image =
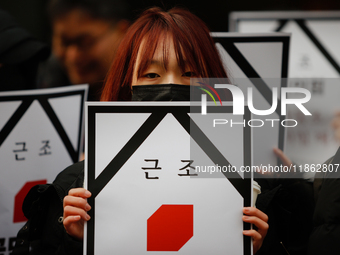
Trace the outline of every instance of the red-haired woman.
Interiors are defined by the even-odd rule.
[[[191,77],[202,77],[227,78],[226,72],[221,61],[214,43],[205,24],[193,14],[185,10],[175,8],[165,12],[157,8],[151,8],[143,13],[129,29],[121,43],[114,61],[107,76],[101,99],[102,101],[133,100],[190,100],[189,86]],[[59,194],[68,194],[63,201],[63,224],[68,235],[79,240],[83,240],[83,224],[91,218],[87,213],[92,207],[85,200],[91,196],[90,192],[80,187],[83,180],[83,163],[80,162],[63,171],[55,180],[54,185],[58,188],[63,187]],[[244,208],[243,221],[254,224],[257,228],[242,233],[253,238],[253,246],[255,252],[260,248],[268,229],[268,216],[254,207]]]
[[[206,77],[227,78],[226,72],[221,61],[214,43],[205,24],[196,16],[186,10],[174,8],[166,13],[158,8],[153,8],[146,11],[129,29],[118,50],[118,54],[109,71],[101,99],[103,101],[130,100],[190,100],[189,86],[184,85],[190,85],[190,78],[197,77]],[[70,191],[71,194],[64,199],[64,226],[68,233],[80,239],[82,238],[82,222],[89,218],[86,212],[90,207],[84,200],[90,195],[82,188]],[[256,208],[245,208],[244,213],[248,215],[242,220],[255,224],[259,231],[252,230],[244,231],[244,235],[252,236],[254,243],[254,252],[259,249],[268,229],[267,216]]]
[[[174,53],[176,60],[176,65],[180,74],[184,79],[178,82],[189,86],[191,77],[203,77],[226,78],[228,77],[221,61],[213,40],[207,27],[200,19],[191,13],[185,10],[175,8],[167,12],[162,11],[158,8],[153,8],[146,11],[130,28],[122,42],[119,48],[117,56],[114,61],[108,74],[106,83],[101,97],[101,101],[129,100],[136,94],[132,92],[133,85],[141,85],[137,82],[143,80],[143,85],[150,84],[171,83],[175,83],[176,81],[165,81],[157,79],[161,74],[154,73],[155,77],[146,74],[148,68],[153,68],[153,59],[157,57],[165,71],[168,67],[170,55]],[[144,78],[156,78],[149,80]],[[156,57],[154,53],[159,53]]]

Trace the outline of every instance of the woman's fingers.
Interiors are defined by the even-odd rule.
[[[67,196],[64,197],[63,204],[64,211],[63,216],[63,224],[65,229],[68,234],[80,240],[84,239],[83,238],[83,229],[84,221],[90,220],[90,217],[87,212],[92,208],[87,202],[87,198],[91,196],[90,192],[83,188],[76,188],[70,190]]]
[[[247,230],[243,231],[243,234],[252,238],[253,240],[253,253],[255,254],[261,248],[263,241],[264,237],[258,232],[255,230]]]
[[[69,191],[68,195],[70,196],[74,196],[78,197],[87,198],[91,197],[91,193],[87,190],[83,188],[76,188],[69,190]]]
[[[249,216],[255,216],[261,219],[266,222],[268,222],[268,216],[260,210],[254,207],[244,207],[243,209],[243,213]]]
[[[69,206],[80,208],[86,211],[89,211],[91,208],[92,207],[88,204],[86,199],[78,197],[74,197],[69,195],[65,197],[64,198],[63,203],[64,207]]]
[[[64,209],[64,219],[70,216],[78,216],[82,218],[83,220],[88,221],[90,218],[86,211],[81,208],[76,207],[72,206],[65,206]]]
[[[244,235],[252,237],[255,240],[253,241],[258,241],[262,239],[262,237],[260,233],[253,229],[251,230],[244,230],[243,233]]]
[[[254,253],[256,253],[261,246],[269,228],[268,221],[268,216],[264,213],[258,209],[254,207],[247,207],[243,208],[243,210],[244,215],[245,214],[242,218],[244,222],[250,223],[256,226],[257,230],[253,229],[249,230],[244,230],[243,233],[244,235],[252,237],[253,241],[253,245]]]
[[[67,227],[74,223],[78,223],[76,222],[80,221],[81,217],[80,215],[77,215],[73,216],[68,216],[64,218],[63,223],[65,227],[66,231],[68,231]]]
[[[261,236],[265,237],[269,227],[268,223],[261,219],[255,216],[243,216],[242,218],[244,222],[250,223],[255,225],[257,227],[257,231],[261,234]]]
[[[87,213],[91,208],[91,207],[87,202],[87,198],[91,197],[91,193],[85,189],[81,188],[77,188],[69,190],[69,195],[65,196],[63,201],[64,213],[64,219],[69,216],[79,216],[85,220],[87,221],[91,218],[90,217]]]

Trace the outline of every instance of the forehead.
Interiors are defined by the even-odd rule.
[[[112,26],[109,22],[99,19],[95,19],[85,12],[79,9],[73,9],[62,16],[57,18],[53,22],[53,32],[55,36],[60,36],[73,37],[84,34],[91,35],[96,35],[108,29]]]
[[[163,57],[163,55],[166,55],[171,52],[174,52],[174,44],[173,39],[171,34],[163,34],[161,35],[160,35],[156,42],[151,39],[147,36],[144,37],[141,42],[138,52],[138,56],[142,56],[147,57],[144,55],[148,55],[148,57],[156,58]],[[150,51],[150,48],[154,50]]]
[[[159,65],[163,65],[166,69],[169,57],[171,58],[175,57],[175,53],[173,39],[170,34],[163,34],[158,36],[157,40],[152,40],[150,37],[146,36],[141,40],[140,46],[138,50],[136,61],[134,65],[134,73],[139,73],[143,71],[149,66],[156,63]]]

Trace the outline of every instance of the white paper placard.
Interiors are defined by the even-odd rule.
[[[78,161],[82,146],[83,114],[84,100],[87,96],[88,85],[78,85],[59,88],[24,91],[6,92],[0,93],[0,160],[1,164],[0,193],[0,253],[8,255],[14,247],[17,233],[27,220],[21,209],[23,200],[30,188],[37,184],[43,184],[52,182],[58,173],[67,166]]]
[[[323,87],[324,93],[312,95],[312,99],[308,104],[313,116],[323,112],[322,116],[323,120],[322,124],[306,126],[300,125],[293,129],[288,130],[287,137],[291,137],[286,142],[288,148],[285,152],[290,158],[294,159],[297,164],[308,164],[323,163],[325,159],[331,157],[335,152],[334,148],[339,146],[338,142],[333,137],[330,127],[330,123],[336,110],[340,110],[337,98],[331,95],[339,95],[335,84],[340,75],[340,48],[337,46],[340,39],[340,34],[336,32],[340,30],[340,11],[278,11],[259,12],[255,11],[253,12],[235,12],[230,14],[229,20],[230,26],[230,31],[245,33],[261,33],[277,31],[291,33],[291,41],[289,53],[289,67],[288,76],[291,78],[304,78],[307,80],[298,79],[289,83],[303,87],[305,83],[307,89]],[[320,133],[322,137],[328,136],[326,143],[320,139]],[[306,175],[306,178],[313,177],[313,173]],[[296,134],[301,134],[299,138],[292,139],[298,135]],[[312,116],[308,121],[313,122]]]
[[[286,153],[290,159],[300,165],[308,164],[306,168],[312,164],[321,164],[334,155],[340,144],[334,139],[334,131],[330,123],[334,117],[335,109],[340,109],[340,103],[339,99],[340,91],[340,79],[321,79],[323,78],[315,79],[311,78],[297,79],[291,78],[289,81],[289,86],[291,87],[295,86],[304,88],[310,91],[311,95],[311,100],[303,105],[311,112],[312,116],[306,116],[298,109],[292,106],[288,107],[288,118],[296,119],[299,123],[297,127],[288,129],[287,136],[287,140],[285,145]],[[314,172],[305,173],[306,178],[311,178],[314,176]]]
[[[266,34],[254,33],[250,34],[232,33],[212,33],[226,70],[232,84],[236,85],[241,89],[247,101],[247,92],[248,88],[253,88],[253,100],[255,109],[270,109],[272,105],[272,89],[277,87],[278,93],[278,106],[274,114],[263,116],[252,115],[254,119],[259,119],[266,123],[266,119],[273,119],[277,120],[274,125],[268,125],[258,128],[253,128],[253,158],[253,165],[270,165],[274,166],[277,165],[277,159],[273,152],[274,147],[284,150],[284,144],[285,128],[279,123],[286,118],[281,115],[280,100],[280,89],[287,86],[285,77],[287,77],[289,43],[290,35],[286,33],[274,33]]]
[[[338,45],[340,38],[340,34],[336,32],[340,29],[340,11],[300,11],[296,12],[292,11],[278,12],[273,11],[271,12],[234,12],[229,15],[229,30],[233,32],[250,33],[282,32],[291,33],[291,45],[289,55],[289,77],[300,78],[309,78],[313,77],[324,78],[337,78],[340,74],[340,51]]]
[[[237,173],[216,173],[198,172],[196,167],[210,162],[211,166],[232,164],[240,166],[250,166],[250,128],[234,127],[234,132],[226,132],[226,127],[213,128],[212,118],[232,117],[232,105],[214,106],[205,120],[211,122],[210,131],[200,125],[201,106],[190,106],[190,102],[130,102],[126,103],[112,102],[86,103],[86,135],[85,184],[93,195],[88,201],[92,208],[89,212],[91,217],[85,228],[84,254],[107,254],[108,251],[119,254],[198,254],[252,254],[251,240],[242,235],[242,230],[250,226],[242,222],[242,207],[251,205],[252,193],[252,181],[250,173],[244,173],[244,179]],[[220,140],[229,145],[222,148],[208,135],[209,131],[221,134]],[[249,118],[249,112],[243,118]]]

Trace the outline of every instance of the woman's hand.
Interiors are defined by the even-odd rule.
[[[64,197],[63,204],[64,213],[63,216],[63,222],[66,232],[73,237],[80,240],[83,240],[84,226],[84,222],[89,220],[90,216],[86,213],[92,208],[87,202],[87,198],[91,197],[91,193],[87,190],[83,188],[74,188],[69,191],[68,195]]]
[[[254,224],[254,225],[256,229],[246,230],[242,231],[244,235],[252,237],[253,241],[253,247],[254,255],[261,247],[264,239],[267,233],[269,226],[267,222],[268,222],[268,216],[264,213],[258,209],[254,207],[244,207],[243,210],[244,215],[242,218],[243,221],[249,223]]]

